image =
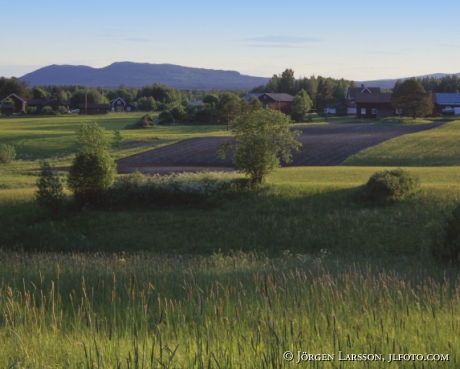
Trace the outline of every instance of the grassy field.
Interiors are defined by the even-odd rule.
[[[460,122],[451,122],[440,128],[395,139],[352,157],[343,167],[279,168],[262,188],[246,190],[199,203],[165,206],[135,206],[102,210],[68,211],[56,218],[37,205],[33,197],[39,158],[51,158],[56,165],[67,165],[75,148],[72,141],[82,117],[29,118],[0,118],[0,141],[18,145],[18,155],[28,155],[0,168],[0,343],[0,366],[10,368],[289,368],[301,366],[312,368],[459,368],[460,355],[460,282],[458,269],[439,265],[432,260],[429,249],[450,212],[460,199],[460,170],[455,143],[460,133]],[[371,207],[359,199],[359,189],[375,171],[385,169],[380,165],[402,166],[421,177],[421,189],[389,207]],[[224,126],[173,126],[121,132],[129,143],[112,152],[117,158],[151,148],[143,145],[166,144],[189,137],[227,134]],[[130,124],[141,115],[119,115],[96,118],[109,132]],[[450,361],[401,361],[388,363],[392,354],[440,354],[434,358]],[[299,353],[335,355],[332,361],[298,361]],[[375,361],[340,361],[339,351],[344,359],[350,354],[374,354]],[[282,358],[286,350],[294,354],[292,362]]]
[[[343,165],[358,166],[418,166],[422,167],[437,166],[460,166],[460,146],[458,143],[460,136],[460,121],[452,121],[435,130],[426,131],[415,134],[402,136],[361,152],[347,160]]]

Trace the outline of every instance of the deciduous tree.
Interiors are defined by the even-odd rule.
[[[306,91],[302,89],[297,94],[292,102],[291,109],[291,116],[294,121],[299,122],[303,122],[305,116],[312,107],[313,104],[309,96]]]
[[[290,117],[278,111],[270,109],[262,109],[249,114],[242,115],[234,120],[232,124],[232,131],[234,138],[233,142],[222,144],[219,150],[220,157],[225,158],[230,148],[234,148],[234,156],[233,161],[236,167],[250,177],[252,184],[260,184],[268,174],[276,168],[280,166],[280,159],[287,163],[291,162],[291,150],[297,150],[301,144],[294,138],[300,134],[300,131],[290,131],[290,125],[291,121]]]

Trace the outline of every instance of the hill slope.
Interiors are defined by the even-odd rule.
[[[391,79],[372,80],[366,81],[356,81],[357,86],[360,86],[362,84],[369,87],[379,87],[382,89],[393,89],[395,83],[399,80],[403,81],[413,77],[403,77],[405,78]],[[436,73],[432,74],[419,76],[415,76],[416,79],[420,78],[433,77],[437,79],[438,79],[442,78],[446,76],[450,76],[453,74],[439,73]],[[460,73],[456,73],[457,76],[460,77]]]
[[[139,87],[157,82],[179,89],[249,89],[268,82],[269,78],[247,76],[235,71],[212,70],[208,69],[184,67],[170,64],[157,64],[126,62],[117,62],[103,68],[94,68],[86,66],[54,65],[44,67],[20,77],[21,81],[29,82],[30,86],[41,85],[82,85],[94,87],[103,86],[107,88],[114,88],[123,84],[129,87]]]

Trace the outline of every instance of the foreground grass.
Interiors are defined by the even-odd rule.
[[[276,259],[253,253],[214,254],[208,257],[168,257],[149,254],[130,255],[32,254],[0,253],[0,308],[2,312],[0,338],[2,345],[0,365],[11,368],[286,368],[297,367],[297,352],[335,355],[332,361],[299,363],[308,367],[331,368],[388,368],[389,354],[441,354],[450,361],[434,362],[401,361],[392,365],[398,368],[458,368],[460,350],[460,326],[457,319],[460,314],[460,286],[457,271],[425,266],[411,259],[396,261],[390,269],[376,260],[371,264],[352,258],[337,260],[326,253],[316,256],[286,253]],[[382,356],[373,362],[339,361],[339,350],[344,358],[347,354],[373,354]],[[292,363],[282,359],[285,351],[292,351],[295,355]]]
[[[357,166],[460,166],[460,145],[458,145],[460,138],[460,121],[456,121],[452,121],[436,129],[403,136],[399,137],[363,151],[346,160],[342,165]]]

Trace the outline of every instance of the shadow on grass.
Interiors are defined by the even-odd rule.
[[[1,246],[6,249],[14,247],[29,251],[61,251],[106,252],[110,253],[147,251],[160,254],[209,255],[220,251],[224,253],[235,251],[266,253],[269,257],[276,257],[287,252],[302,255],[327,255],[331,257],[371,257],[427,255],[430,242],[430,224],[439,224],[453,204],[451,198],[429,190],[422,190],[387,207],[370,207],[356,198],[357,189],[313,188],[294,186],[275,186],[265,185],[258,189],[247,190],[201,203],[161,206],[133,205],[126,209],[68,211],[60,217],[54,219],[32,202],[12,203],[2,209],[2,213],[9,219],[1,224]]]

